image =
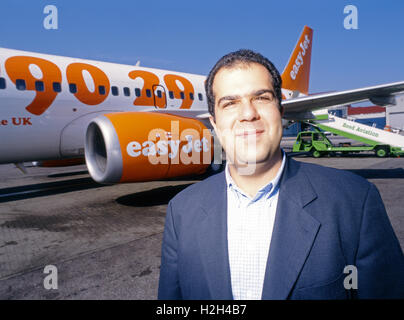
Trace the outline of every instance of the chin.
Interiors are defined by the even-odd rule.
[[[256,155],[249,155],[249,156],[244,155],[242,156],[237,156],[236,158],[236,162],[237,164],[243,166],[241,165],[252,164],[257,164],[265,160],[259,157],[254,156]]]

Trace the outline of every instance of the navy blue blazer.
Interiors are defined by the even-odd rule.
[[[355,297],[360,298],[404,298],[404,256],[389,220],[379,193],[374,185],[361,177],[346,171],[299,162],[288,158],[281,178],[277,210],[267,263],[263,289],[262,299],[343,299]],[[227,240],[227,199],[225,175],[223,172],[187,188],[175,196],[168,205],[162,248],[162,255],[158,295],[158,299],[233,299],[231,285]],[[344,279],[353,275],[352,269],[343,271],[348,264],[357,267],[358,288],[349,290],[344,289]]]

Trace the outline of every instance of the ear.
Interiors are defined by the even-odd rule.
[[[213,136],[215,136],[218,140],[222,147],[223,147],[221,132],[218,129],[215,122],[215,118],[213,116],[209,116],[209,119],[210,123],[212,126],[214,130]]]
[[[215,131],[216,133],[217,131],[216,124],[213,116],[209,116],[209,120],[211,124]]]

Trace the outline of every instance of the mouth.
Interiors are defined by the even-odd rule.
[[[235,132],[236,137],[244,138],[255,137],[253,136],[257,137],[263,134],[264,130],[260,129],[249,129],[247,130],[239,130]]]

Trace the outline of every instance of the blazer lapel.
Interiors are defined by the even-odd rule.
[[[201,205],[205,216],[201,220],[198,235],[199,246],[202,258],[202,262],[207,280],[212,299],[223,299],[228,300],[233,299],[231,285],[231,279],[228,255],[227,234],[227,191],[224,171],[216,176],[216,183],[213,188],[209,190],[208,194],[204,195],[204,199]]]
[[[300,164],[292,159],[288,158],[282,178],[281,178],[277,210],[268,258],[263,289],[262,299],[286,299],[291,291],[311,249],[318,231],[320,227],[320,223],[305,211],[304,207],[310,202],[314,200],[317,196],[309,181],[307,176],[299,168]]]

